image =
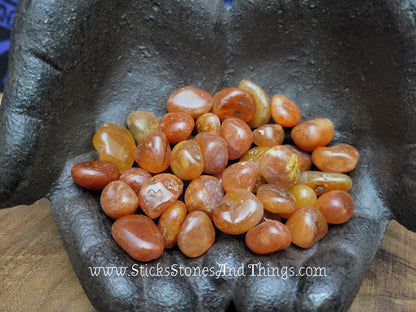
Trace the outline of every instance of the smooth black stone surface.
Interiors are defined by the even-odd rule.
[[[52,212],[77,275],[93,305],[100,311],[222,311],[230,307],[239,311],[347,311],[378,248],[389,220],[394,218],[413,231],[416,227],[415,191],[416,161],[416,62],[415,1],[282,1],[233,1],[232,9],[226,9],[222,1],[130,1],[78,0],[70,1],[22,0],[16,16],[7,85],[0,111],[0,207],[31,203],[44,195],[50,199]],[[193,277],[179,276],[153,277],[148,276],[92,277],[89,266],[128,266],[130,274],[137,264],[117,246],[111,237],[111,220],[104,215],[99,206],[99,194],[85,190],[74,184],[70,176],[70,169],[76,162],[98,158],[90,141],[102,122],[112,122],[125,125],[127,115],[134,110],[148,110],[160,117],[165,113],[165,104],[170,93],[185,85],[195,85],[213,94],[225,87],[236,86],[243,78],[253,80],[271,96],[278,93],[286,95],[297,103],[303,114],[303,120],[325,117],[332,119],[336,129],[334,143],[344,142],[354,145],[361,153],[360,165],[350,174],[354,183],[351,193],[356,203],[356,213],[347,224],[331,227],[328,236],[307,251],[291,245],[287,250],[266,256],[254,255],[244,245],[243,236],[232,237],[218,233],[215,245],[208,253],[196,259],[187,259],[176,249],[166,251],[160,259],[147,264],[147,268],[160,266],[173,271],[177,266],[219,269],[218,263],[237,269],[243,266],[246,276]],[[259,262],[265,267],[286,267],[317,266],[326,268],[326,277],[287,277],[259,276],[251,267]]]

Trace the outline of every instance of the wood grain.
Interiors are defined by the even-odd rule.
[[[81,312],[94,310],[77,279],[62,244],[55,224],[50,213],[50,207],[47,199],[42,199],[31,206],[21,206],[0,210],[0,311],[74,311]],[[416,234],[408,231],[393,220],[389,225],[380,249],[349,312],[376,311],[416,311],[416,252],[413,248],[416,244]]]

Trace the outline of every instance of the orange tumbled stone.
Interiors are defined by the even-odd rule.
[[[253,162],[249,161],[241,161],[231,165],[224,170],[222,174],[222,185],[225,191],[228,192],[234,189],[245,189],[252,192],[254,191],[255,185],[259,174],[257,166]]]
[[[234,189],[226,194],[218,207],[214,211],[213,216],[213,220],[217,228],[225,233],[237,235],[242,234],[246,232],[258,224],[262,220],[263,214],[263,207],[259,199],[249,191],[242,189]]]
[[[327,145],[332,139],[334,135],[334,127],[332,122],[328,119],[315,119],[302,123],[298,125],[292,129],[291,136],[293,140],[297,147],[304,151],[309,152],[313,151],[315,148]]]
[[[283,127],[277,124],[267,124],[258,128],[253,131],[253,143],[259,146],[271,147],[282,144],[284,139],[284,132]]]
[[[193,211],[187,215],[179,233],[178,237],[177,244],[179,248],[186,256],[191,257],[197,257],[203,254],[209,250],[213,244],[215,240],[215,229],[210,218],[202,211]]]
[[[198,210],[205,212],[212,219],[213,212],[217,207],[220,203],[224,195],[224,193],[220,182],[216,177],[206,175],[202,175],[192,180],[188,186],[185,192],[185,203],[188,211],[190,212]]]
[[[296,146],[288,144],[284,144],[286,145],[282,145],[291,151],[298,157],[299,167],[300,171],[307,171],[311,169],[312,165],[311,155],[309,153],[299,150]]]
[[[136,193],[140,193],[139,192],[144,183],[150,178],[151,178],[151,174],[145,170],[141,168],[134,167],[132,168],[127,169],[120,175],[119,180],[122,181],[126,182]]]
[[[139,205],[139,199],[137,195],[130,186],[126,183],[122,181],[112,181],[104,188],[101,194],[100,200],[101,206],[106,215],[113,219],[117,219],[125,215],[134,214],[137,209]]]
[[[169,166],[171,151],[170,146],[165,134],[161,131],[155,130],[148,135],[137,147],[135,151],[135,158],[140,167],[152,173],[159,173],[167,169]]]
[[[231,117],[240,119],[245,122],[250,121],[254,116],[256,112],[255,100],[253,96],[248,92],[237,88],[226,88],[216,93],[213,98],[213,113],[219,117],[221,121]]]
[[[280,250],[287,248],[291,243],[291,234],[288,229],[284,224],[279,221],[267,221],[259,224],[247,232],[245,238],[245,242],[248,248],[252,251],[258,254],[268,254]]]
[[[177,143],[172,151],[170,159],[170,166],[174,174],[183,180],[191,180],[197,177],[202,174],[204,167],[204,161],[201,149],[198,143],[194,140],[187,140]]]
[[[168,113],[163,116],[160,123],[159,129],[164,132],[168,140],[171,144],[177,143],[187,139],[191,134],[194,128],[195,123],[193,118],[188,114],[180,112],[176,112],[172,113]]]
[[[273,95],[271,103],[271,114],[274,121],[284,127],[293,127],[297,125],[301,120],[302,116],[300,110],[294,102],[288,98],[282,95]]]
[[[112,226],[112,235],[117,244],[135,260],[147,262],[159,258],[162,254],[164,250],[164,241],[162,235],[154,222],[149,217],[142,215],[138,215],[129,215],[121,217],[114,222]]]
[[[131,133],[125,128],[119,125],[111,123],[103,123],[93,137],[93,144],[99,155],[101,160],[111,161],[116,164],[121,174],[126,169],[132,167],[134,160],[134,153],[136,146],[135,141]]]
[[[158,223],[158,227],[164,239],[164,244],[165,248],[173,248],[176,244],[179,233],[183,223],[187,214],[187,210],[184,203],[181,201],[177,201],[174,203],[163,212],[159,219]]]
[[[81,186],[93,190],[102,190],[109,182],[119,179],[119,169],[113,162],[109,161],[103,161],[99,160],[97,161],[87,161],[75,164],[71,169],[71,175],[74,181]]]
[[[214,134],[218,136],[220,135],[220,129],[221,125],[220,120],[218,116],[212,113],[206,113],[202,115],[196,120],[196,128],[198,133],[204,132],[208,132]]]
[[[223,138],[207,132],[203,132],[196,135],[194,139],[199,145],[201,149],[202,154],[204,163],[204,167],[203,172],[214,175],[221,173],[226,167],[228,163],[228,147],[226,142]]]
[[[259,165],[260,173],[265,179],[268,183],[277,185],[285,187],[289,187],[298,182],[299,176],[299,166],[298,157],[288,149],[282,146],[274,146],[267,151],[263,156],[260,161]]]
[[[345,173],[353,170],[356,166],[359,159],[359,151],[352,146],[348,144],[336,144],[336,145],[325,147],[319,147],[314,150],[311,157],[312,161],[316,167],[322,171],[327,172]]]
[[[341,224],[346,222],[352,217],[354,210],[354,203],[352,198],[350,194],[344,191],[330,191],[320,196],[316,202],[315,206],[324,216],[327,222],[331,224]]]
[[[153,113],[145,111],[136,111],[129,114],[127,118],[127,125],[129,130],[133,136],[137,144],[143,141],[148,134],[155,130],[158,130],[159,126],[159,121],[157,117]]]
[[[257,198],[262,202],[264,209],[269,211],[273,213],[292,214],[296,209],[296,201],[294,197],[286,188],[275,185],[269,184],[265,184],[260,187],[257,191]]]
[[[334,190],[338,190],[347,191],[351,188],[352,184],[352,180],[348,175],[339,173],[334,173],[315,171],[305,171],[300,173],[299,178],[298,184],[305,184],[314,190],[315,194],[319,196],[324,193]]]
[[[183,182],[179,178],[172,174],[167,173],[163,173],[154,176],[146,181],[143,185],[139,193],[140,206],[146,215],[153,219],[157,218],[171,205],[179,198],[183,191]]]
[[[314,190],[308,186],[304,184],[298,184],[293,186],[289,189],[290,193],[294,196],[296,200],[296,204],[298,208],[305,206],[314,206],[317,199],[317,196]]]
[[[228,159],[233,160],[239,158],[245,154],[249,150],[252,143],[253,137],[252,132],[250,128],[246,123],[239,119],[235,118],[228,118],[222,122],[221,129],[221,136],[224,138],[228,145]]]
[[[299,247],[304,248],[308,248],[324,237],[328,231],[328,225],[323,215],[320,211],[315,208],[311,206],[304,206],[295,211],[289,219],[287,220],[286,225],[290,232],[292,237],[292,242]]]
[[[167,101],[167,108],[168,112],[181,112],[186,113],[190,115],[195,119],[196,119],[203,114],[208,112],[212,109],[213,99],[211,95],[205,91],[193,86],[186,86],[173,92]]]

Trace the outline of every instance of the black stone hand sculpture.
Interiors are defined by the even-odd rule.
[[[12,43],[9,74],[0,114],[0,190],[1,208],[31,202],[43,196],[50,198],[52,212],[77,275],[95,308],[104,311],[222,311],[232,307],[239,311],[346,311],[358,290],[367,268],[376,253],[388,221],[393,217],[414,232],[416,228],[416,136],[416,34],[414,1],[367,0],[355,1],[265,1],[235,0],[231,9],[226,9],[222,0],[134,1],[75,0],[71,1],[22,0],[17,13]],[[356,204],[355,214],[347,224],[331,227],[328,235],[312,248],[305,250],[292,246],[285,250],[266,256],[254,255],[244,245],[243,238],[219,234],[213,247],[207,254],[195,259],[186,258],[176,249],[165,251],[160,259],[147,264],[146,268],[168,268],[169,276],[92,276],[89,267],[127,266],[132,274],[141,266],[116,245],[111,236],[111,220],[104,215],[99,206],[99,195],[76,186],[70,176],[70,168],[77,162],[97,158],[91,143],[93,134],[104,121],[124,125],[128,113],[137,110],[149,110],[162,117],[169,94],[184,85],[195,85],[213,94],[221,88],[235,86],[244,78],[254,81],[270,95],[281,93],[293,99],[301,108],[305,120],[326,117],[333,121],[336,131],[333,142],[353,144],[361,153],[359,165],[351,174],[353,185],[351,192]],[[173,276],[180,265],[187,268],[245,268],[245,276]],[[285,276],[284,267],[325,267],[326,277]],[[253,265],[260,262],[264,268],[283,268],[282,276],[255,276],[259,271],[253,269]]]

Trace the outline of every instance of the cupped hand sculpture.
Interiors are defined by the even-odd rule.
[[[367,268],[376,253],[388,221],[393,217],[411,230],[416,230],[416,181],[416,104],[416,44],[415,7],[413,1],[264,1],[234,0],[232,8],[226,9],[222,0],[208,1],[103,1],[36,1],[22,0],[17,13],[13,36],[8,80],[0,112],[0,188],[1,208],[31,202],[43,196],[50,198],[52,212],[78,278],[96,309],[106,311],[221,311],[232,308],[241,311],[346,311],[358,290]],[[351,192],[356,204],[355,214],[348,223],[330,228],[328,235],[313,247],[305,250],[292,246],[283,251],[265,256],[254,255],[245,247],[243,238],[218,234],[215,245],[203,256],[193,259],[185,257],[176,249],[165,251],[161,258],[145,265],[134,261],[111,238],[111,221],[99,208],[99,195],[75,185],[70,176],[70,169],[76,162],[98,158],[91,145],[92,136],[103,122],[124,124],[128,113],[137,110],[148,110],[160,117],[164,114],[166,101],[171,92],[185,85],[196,85],[212,94],[225,87],[236,86],[241,79],[249,79],[262,87],[270,95],[281,93],[293,99],[301,108],[304,120],[326,117],[333,121],[336,131],[333,142],[353,144],[361,153],[359,165],[351,174],[353,185]],[[129,276],[93,276],[91,267],[128,267]],[[298,276],[289,272],[303,267],[325,268],[324,276]],[[203,268],[229,272],[212,276],[199,276]],[[150,272],[160,274],[165,276],[149,276]]]

